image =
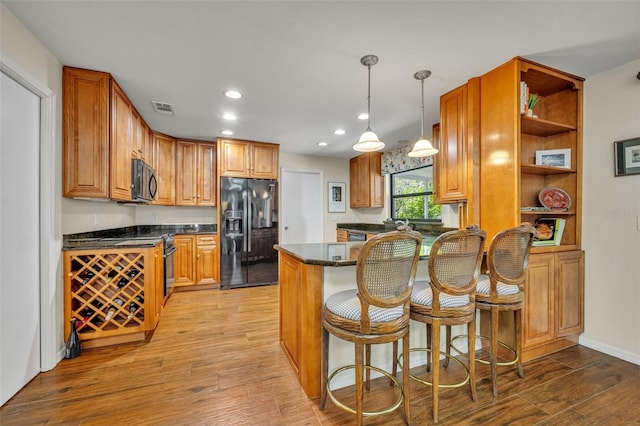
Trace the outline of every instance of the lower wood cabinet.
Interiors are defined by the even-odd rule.
[[[64,338],[69,335],[72,320],[75,320],[77,332],[85,348],[142,340],[146,339],[146,333],[156,328],[162,308],[163,296],[163,273],[162,242],[154,247],[148,248],[117,248],[64,251]]]
[[[201,234],[197,235],[176,235],[174,241],[177,250],[174,255],[174,286],[186,286],[202,284],[214,284],[219,283],[219,261],[217,239],[217,234]]]
[[[339,242],[348,242],[348,231],[346,230],[337,230],[336,233],[336,241]]]
[[[523,343],[523,362],[552,353],[577,344],[579,335],[584,329],[584,251],[575,251],[539,253],[530,254],[525,289],[525,303],[523,313],[522,335]],[[501,312],[499,320],[499,340],[508,344],[513,345],[514,328],[513,314],[509,312]],[[489,311],[481,311],[480,330],[482,335],[489,336]]]

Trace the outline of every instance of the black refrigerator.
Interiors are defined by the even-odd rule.
[[[221,289],[276,284],[278,279],[278,261],[277,252],[273,247],[278,241],[278,186],[276,180],[236,178],[222,177],[221,181],[220,202],[218,206],[221,210],[220,221],[220,280]]]

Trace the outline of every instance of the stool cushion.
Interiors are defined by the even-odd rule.
[[[431,287],[427,281],[416,281],[413,286],[411,297],[411,303],[427,306],[432,306],[432,299],[433,299]],[[468,295],[457,296],[453,295],[449,295],[441,293],[440,296],[440,306],[449,308],[462,307],[470,303]]]
[[[347,319],[355,321],[361,321],[361,306],[360,301],[357,295],[357,290],[345,290],[329,297],[325,304],[326,308],[333,313]],[[371,306],[369,308],[369,317],[371,322],[385,322],[392,321],[399,318],[403,315],[403,306],[392,308],[382,308]]]
[[[476,288],[476,294],[489,295],[490,293],[490,280],[489,276],[485,275],[481,275],[478,280]],[[498,295],[511,295],[518,294],[520,290],[517,285],[509,285],[499,282],[497,284],[497,289]]]

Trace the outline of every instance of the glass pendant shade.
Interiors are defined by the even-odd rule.
[[[424,80],[432,74],[429,70],[423,70],[415,73],[414,78],[421,81],[421,94],[422,98],[421,111],[421,136],[415,143],[412,150],[408,155],[410,157],[423,157],[432,156],[438,153],[438,149],[434,148],[431,142],[424,137]]]
[[[360,152],[370,152],[380,150],[384,148],[385,144],[379,140],[378,136],[369,128],[360,136],[360,137],[358,142],[353,146],[353,149]]]
[[[354,151],[365,152],[371,152],[383,149],[385,145],[371,129],[370,126],[370,84],[371,66],[376,64],[378,61],[378,57],[374,55],[367,55],[361,58],[361,64],[367,66],[368,70],[368,107],[367,114],[368,126],[365,132],[360,137],[358,142],[353,147]]]
[[[412,151],[407,154],[411,157],[422,157],[431,156],[437,154],[439,150],[435,149],[429,140],[423,137],[421,137],[414,145]]]

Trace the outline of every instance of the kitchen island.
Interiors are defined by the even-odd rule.
[[[276,245],[279,255],[280,321],[280,344],[307,395],[313,398],[320,396],[321,385],[322,323],[322,307],[327,298],[333,294],[342,290],[356,288],[356,260],[364,242],[349,242],[343,243],[290,244]],[[329,371],[343,365],[354,364],[354,348],[352,343],[330,336]],[[392,345],[372,345],[372,364],[389,371],[392,365]],[[428,277],[427,258],[431,244],[437,236],[424,234],[419,264],[415,279],[424,280]],[[424,324],[412,322],[410,330],[412,347],[425,347],[426,337]],[[337,376],[333,383],[333,388],[353,384],[353,378],[344,377],[342,383]]]

